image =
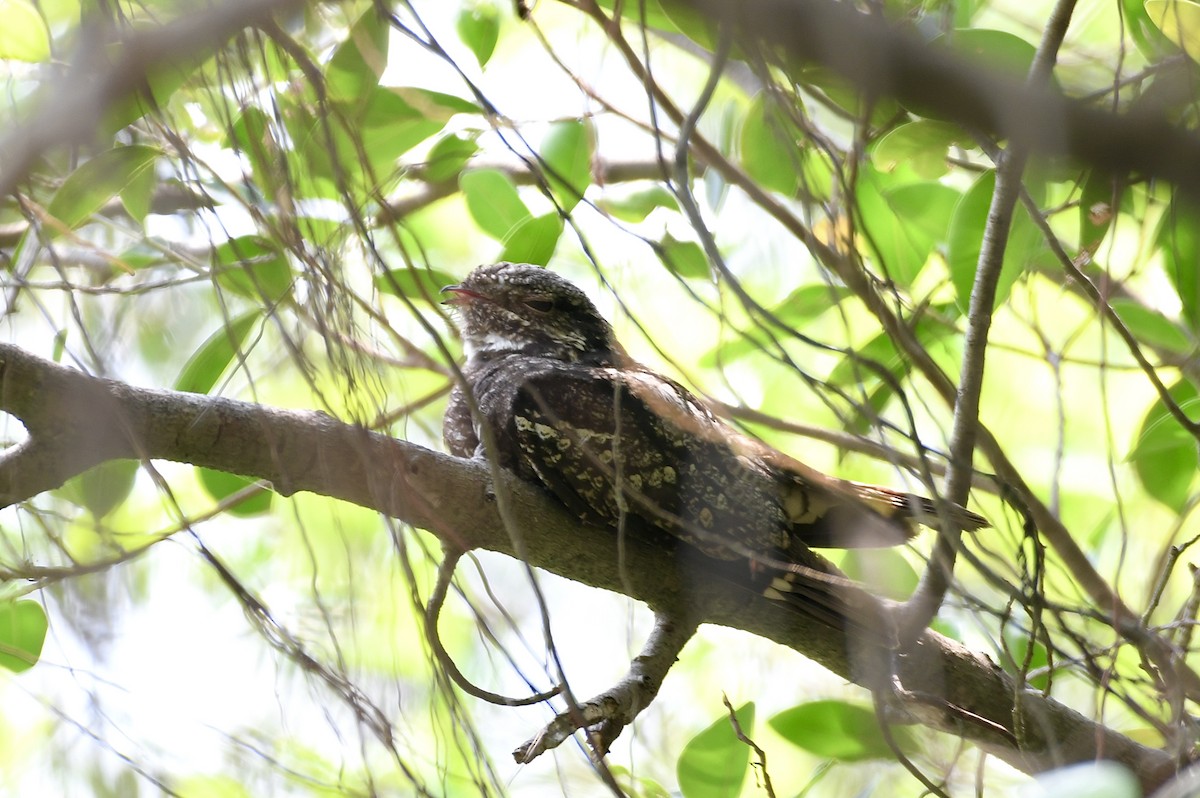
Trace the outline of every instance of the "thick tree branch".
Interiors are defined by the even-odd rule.
[[[929,42],[880,16],[861,13],[853,4],[819,0],[751,0],[735,4],[706,0],[683,0],[701,13],[741,31],[749,48],[760,42],[778,51],[789,64],[817,63],[841,75],[868,97],[889,96],[927,117],[949,120],[1011,141],[1033,156],[1068,156],[1114,174],[1138,174],[1159,178],[1184,189],[1194,198],[1200,195],[1200,138],[1170,123],[1165,114],[1139,108],[1115,114],[1066,97],[1051,87],[1028,85],[1017,76],[1003,74]]]
[[[138,388],[81,374],[33,356],[14,346],[0,344],[0,409],[23,420],[31,439],[0,456],[0,505],[27,499],[108,458],[141,457],[181,461],[269,480],[282,495],[305,490],[375,509],[426,529],[460,549],[479,548],[514,555],[517,535],[529,563],[582,583],[628,595],[658,611],[687,606],[698,621],[741,629],[791,647],[851,681],[892,670],[905,691],[895,696],[921,723],[961,736],[1028,773],[1104,756],[1132,768],[1147,791],[1164,782],[1176,770],[1176,762],[1164,752],[1147,748],[1038,693],[1021,691],[996,664],[933,632],[925,632],[905,655],[882,663],[861,660],[872,653],[855,648],[855,659],[841,634],[808,616],[708,570],[706,557],[690,557],[638,539],[626,539],[624,561],[618,558],[616,536],[606,529],[584,527],[540,491],[508,475],[493,486],[486,463],[457,459],[337,421],[323,413],[279,410],[228,399]],[[495,510],[495,491],[505,491],[519,527],[509,532]],[[884,608],[864,592],[858,600]]]

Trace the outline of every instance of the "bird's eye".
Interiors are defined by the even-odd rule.
[[[532,298],[524,301],[524,304],[531,309],[540,313],[547,313],[554,309],[554,301],[549,298]]]

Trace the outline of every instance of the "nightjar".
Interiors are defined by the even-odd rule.
[[[458,312],[467,359],[462,371],[480,413],[475,420],[461,386],[454,388],[444,420],[443,436],[450,453],[463,457],[484,457],[478,423],[488,424],[494,436],[498,464],[548,491],[583,521],[662,531],[719,560],[749,559],[752,564],[812,562],[808,547],[852,548],[899,545],[914,535],[916,523],[937,524],[935,503],[921,496],[827,476],[718,420],[702,402],[676,382],[632,361],[615,339],[612,328],[581,289],[549,270],[526,264],[499,263],[476,268],[463,282],[442,289]],[[948,502],[943,509],[953,523],[969,531],[987,525],[983,517]]]

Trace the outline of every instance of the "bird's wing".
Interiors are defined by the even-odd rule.
[[[522,461],[550,491],[581,517],[609,524],[639,521],[682,539],[714,557],[729,559],[786,551],[790,538],[776,480],[761,464],[737,451],[721,434],[726,428],[684,388],[646,370],[565,365],[527,376],[513,401],[513,431]]]

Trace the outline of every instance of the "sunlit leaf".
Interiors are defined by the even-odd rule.
[[[117,195],[134,184],[141,185],[144,180],[142,173],[148,171],[153,174],[154,161],[162,153],[154,148],[141,145],[130,145],[105,151],[85,162],[67,177],[47,205],[47,212],[69,229],[76,228]],[[51,227],[48,231],[52,236],[56,231]]]
[[[208,393],[216,383],[234,358],[250,331],[260,321],[260,313],[251,312],[230,321],[219,328],[195,351],[182,370],[174,385],[175,390],[197,393]]]
[[[373,5],[368,7],[351,28],[346,38],[335,50],[326,69],[326,81],[330,97],[335,100],[356,103],[367,97],[370,89],[376,86],[387,64],[389,44],[389,28]]]
[[[0,26],[0,58],[30,62],[40,62],[48,60],[51,56],[49,33],[41,16],[33,5],[25,0],[0,0],[0,19],[4,19],[4,24]]]
[[[442,129],[452,113],[429,96],[433,94],[378,87],[372,91],[361,121],[360,135],[362,148],[377,179],[386,177],[393,167],[398,157]],[[339,147],[339,152],[347,163],[360,161],[351,139],[347,138]]]
[[[886,548],[874,549],[863,548],[847,550],[843,556],[839,564],[843,571],[852,579],[868,586],[872,593],[891,599],[900,600],[908,598],[913,592],[919,580],[917,572],[896,548]]]
[[[452,275],[433,269],[421,269],[406,267],[389,270],[386,274],[376,276],[375,281],[378,288],[385,293],[406,297],[410,299],[437,302],[442,298],[439,293],[441,288],[459,282]]]
[[[151,163],[149,168],[138,169],[133,172],[125,185],[118,190],[118,195],[124,208],[131,218],[140,223],[144,222],[152,207],[155,193],[161,183],[159,176]]]
[[[765,93],[760,93],[753,100],[742,121],[739,149],[742,167],[751,178],[764,187],[789,196],[794,195],[800,184],[799,136],[794,126],[783,113],[775,109]]]
[[[956,290],[959,307],[964,310],[968,309],[995,184],[995,173],[989,170],[979,177],[958,203],[950,223],[947,242],[947,259],[952,283]],[[1048,257],[1041,234],[1019,202],[1014,209],[1011,228],[1004,254],[993,307],[998,307],[1007,297],[1013,284],[1036,259]]]
[[[869,99],[865,98],[861,92],[837,72],[821,66],[808,66],[797,71],[795,76],[808,90],[824,95],[827,100],[840,108],[851,117],[858,118],[869,114],[869,125],[886,125],[903,110],[897,102],[889,98],[876,96]]]
[[[600,209],[623,221],[634,223],[643,221],[651,212],[658,208],[664,208],[678,211],[678,205],[674,195],[662,185],[656,184],[649,187],[622,194],[614,191],[608,191],[596,203]]]
[[[446,122],[458,114],[476,114],[481,110],[475,103],[452,94],[416,87],[406,86],[404,87],[390,87],[383,89],[398,98],[413,112],[427,119]]]
[[[681,277],[699,279],[704,279],[710,276],[708,260],[701,246],[696,242],[680,240],[667,233],[660,242],[660,259],[668,269]]]
[[[500,15],[496,6],[489,2],[471,2],[461,9],[456,20],[456,29],[460,38],[473,53],[480,67],[485,66],[494,51],[498,39],[500,26]]]
[[[823,700],[805,703],[779,713],[768,720],[768,724],[774,731],[794,745],[819,756],[849,762],[894,757],[872,709],[861,705],[837,700]],[[905,729],[893,726],[889,731],[902,751],[912,748],[911,734]]]
[[[490,169],[481,169],[463,173],[458,181],[465,198],[470,214],[481,230],[497,240],[504,240],[515,227],[531,216],[530,211],[521,200],[513,183],[503,172]]]
[[[262,110],[253,106],[245,109],[234,121],[230,129],[232,143],[249,161],[256,180],[256,187],[265,194],[268,199],[274,200],[286,184],[286,166],[282,159],[283,153],[277,141],[268,118]]]
[[[970,138],[958,127],[949,123],[926,119],[921,119],[898,126],[880,139],[873,149],[874,165],[884,171],[891,171],[901,164],[909,165],[922,178],[932,180],[945,174],[951,169],[947,160],[949,147]]]
[[[1146,0],[1144,7],[1148,18],[1162,33],[1165,37],[1181,49],[1195,61],[1200,61],[1200,4],[1189,0]]]
[[[585,193],[591,181],[591,165],[594,143],[594,132],[592,124],[588,121],[571,120],[554,124],[543,141],[539,155],[545,166],[546,179],[560,206],[566,211],[572,210]]]
[[[1118,193],[1114,197],[1114,184],[1111,177],[1098,170],[1089,173],[1081,191],[1079,206],[1080,225],[1079,242],[1080,249],[1095,253],[1103,240],[1119,210],[1122,195]]]
[[[1050,673],[1040,672],[1048,666],[1049,660],[1046,648],[1040,641],[1030,639],[1026,633],[1009,625],[1004,631],[1005,649],[1001,652],[1000,665],[1004,670],[1015,677],[1023,671],[1027,676],[1027,684],[1034,689],[1045,690],[1050,686]]]
[[[563,221],[556,211],[537,217],[529,216],[512,229],[503,242],[504,248],[498,260],[545,266],[549,262],[564,228]]]
[[[1195,206],[1177,196],[1168,207],[1162,218],[1157,237],[1157,243],[1161,247],[1164,268],[1180,299],[1184,317],[1193,332],[1200,331],[1200,214]]]
[[[60,495],[86,509],[97,519],[104,517],[127,498],[135,484],[139,463],[135,460],[121,459],[104,462],[67,481],[59,491]]]
[[[677,774],[680,791],[687,798],[736,798],[740,793],[749,761],[750,748],[737,737],[728,714],[723,713],[710,726],[691,739],[685,746],[677,764]],[[734,712],[742,731],[748,735],[752,734],[755,708],[754,702],[748,702]]]
[[[149,113],[166,107],[174,95],[211,55],[210,51],[199,48],[174,59],[162,53],[152,64],[144,64],[143,82],[138,86],[136,91],[112,103],[105,109],[102,120],[97,127],[96,135],[107,137],[121,130]],[[114,43],[110,47],[114,61],[120,61],[122,43]]]
[[[262,236],[250,235],[227,241],[216,248],[214,255],[218,283],[229,291],[252,299],[276,302],[288,294],[292,283],[292,272],[287,258],[277,244]]]
[[[950,220],[960,199],[960,194],[952,188],[936,183],[917,183],[879,191],[878,181],[865,179],[860,182],[856,196],[867,240],[888,277],[902,287],[910,286],[922,269],[937,243],[945,240]]]
[[[1152,59],[1158,59],[1178,45],[1170,41],[1162,32],[1159,26],[1153,21],[1143,0],[1121,0],[1120,5],[1125,27],[1133,39],[1140,52]]]
[[[1033,44],[1010,32],[992,29],[978,28],[963,28],[954,31],[945,37],[939,37],[938,42],[944,40],[953,48],[991,69],[1004,71],[1015,77],[1023,78],[1027,76],[1036,54],[1036,49]]]
[[[1110,300],[1109,304],[1140,343],[1162,348],[1181,354],[1189,354],[1195,347],[1195,341],[1181,326],[1157,311],[1147,307],[1136,300],[1119,298]]]
[[[1186,505],[1200,462],[1196,438],[1178,423],[1160,397],[1151,407],[1142,420],[1129,459],[1145,490],[1153,497],[1174,511],[1181,511]],[[1168,390],[1176,405],[1193,421],[1200,416],[1200,398],[1194,385],[1183,379]]]
[[[15,672],[20,672],[30,669],[39,660],[48,628],[48,620],[44,610],[40,603],[30,600],[0,602],[0,666]]]
[[[479,148],[474,137],[456,134],[446,136],[437,142],[431,150],[426,160],[426,165],[423,177],[427,182],[436,183],[457,178],[468,161],[478,152]]]
[[[186,774],[172,780],[172,792],[180,798],[250,798],[254,793],[238,780],[231,776],[219,774],[214,775],[206,774]]]
[[[218,501],[222,501],[254,484],[257,480],[202,467],[195,467],[197,475],[202,486],[211,497]],[[271,508],[274,493],[269,490],[257,490],[247,497],[229,506],[227,512],[240,517],[248,517],[268,512]]]

